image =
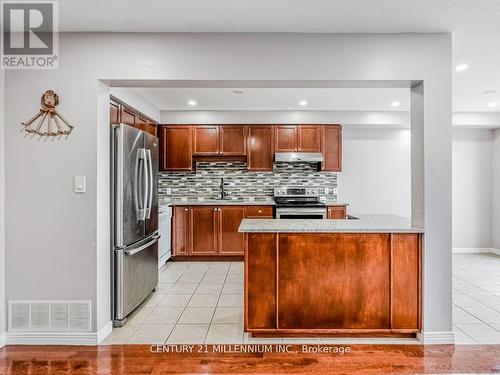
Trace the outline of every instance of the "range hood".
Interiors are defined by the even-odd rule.
[[[286,162],[290,163],[297,162],[303,162],[316,163],[323,162],[324,159],[322,153],[295,152],[279,152],[275,154],[275,162]]]

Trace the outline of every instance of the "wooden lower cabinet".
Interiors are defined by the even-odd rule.
[[[172,251],[173,255],[188,255],[189,249],[190,225],[190,220],[189,207],[183,206],[177,206],[173,208],[172,237]]]
[[[218,255],[244,255],[244,234],[238,232],[239,225],[245,216],[245,207],[241,206],[223,206],[219,208],[219,232],[219,242]]]
[[[273,207],[271,206],[246,206],[245,214],[245,218],[254,219],[273,219]]]
[[[356,335],[373,334],[389,336],[415,334],[421,330],[421,234],[408,233],[246,233],[245,279],[245,331],[264,335],[324,334],[335,335],[352,334]]]
[[[190,210],[190,255],[216,255],[218,251],[218,208],[210,206],[193,206]]]
[[[347,217],[347,207],[345,206],[328,206],[328,219],[346,219]]]
[[[273,218],[273,206],[248,206],[228,205],[226,206],[177,206],[173,209],[174,214],[172,228],[172,242],[173,256],[244,256],[245,239],[244,234],[237,232],[243,218]]]

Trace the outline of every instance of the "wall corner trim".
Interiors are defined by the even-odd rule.
[[[0,348],[4,347],[6,344],[6,337],[3,333],[1,336],[0,334]]]
[[[452,331],[445,331],[427,332],[421,331],[423,332],[417,333],[417,337],[421,342],[422,344],[426,345],[455,344],[455,333]]]
[[[107,322],[104,327],[100,329],[97,333],[97,344],[99,344],[103,341],[110,335],[112,331],[113,325],[112,321]]]

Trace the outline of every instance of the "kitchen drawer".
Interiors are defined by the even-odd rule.
[[[245,217],[248,218],[263,218],[267,219],[269,218],[273,219],[273,207],[271,206],[247,206],[246,208],[246,212]]]

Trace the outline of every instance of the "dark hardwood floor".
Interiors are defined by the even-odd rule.
[[[3,374],[155,374],[178,373],[307,373],[323,374],[352,373],[358,374],[423,373],[500,373],[500,345],[455,346],[449,345],[424,346],[410,345],[349,345],[350,352],[342,355],[334,354],[300,353],[301,346],[295,344],[292,349],[299,353],[278,353],[274,350],[269,353],[214,353],[212,344],[207,347],[209,353],[197,353],[199,346],[194,346],[193,353],[152,353],[149,346],[141,345],[115,345],[113,346],[9,346],[0,350],[1,369]],[[225,346],[224,349],[234,349],[234,346]]]

